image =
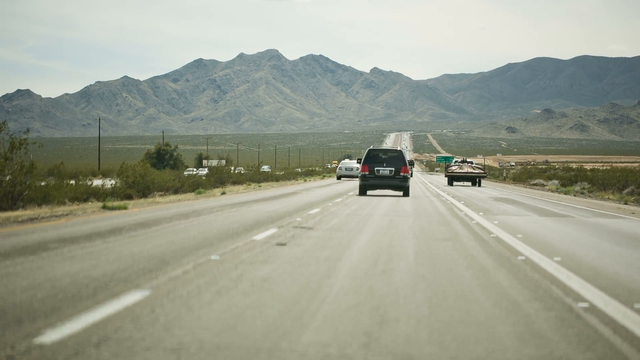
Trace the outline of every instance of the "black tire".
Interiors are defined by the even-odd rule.
[[[363,186],[359,186],[359,196],[366,196],[367,194],[367,189]]]
[[[476,181],[475,179],[471,181],[472,188],[473,187],[477,186],[477,179]]]
[[[403,188],[403,192],[402,196],[405,197],[409,197],[410,195],[410,188],[408,187],[404,189]]]
[[[482,185],[482,179],[478,179],[477,184],[478,187],[481,187]]]
[[[453,186],[453,180],[451,178],[447,178],[447,182],[448,186]]]
[[[337,175],[336,180],[341,180],[341,178],[342,177],[338,176]]]

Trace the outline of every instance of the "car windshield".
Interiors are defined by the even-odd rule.
[[[357,165],[357,162],[354,160],[350,160],[352,161],[345,161],[341,162],[340,166],[353,166]]]

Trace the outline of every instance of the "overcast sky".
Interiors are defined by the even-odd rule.
[[[428,79],[447,73],[472,73],[490,70],[511,62],[519,62],[542,56],[566,59],[585,54],[614,57],[631,57],[640,55],[640,0],[287,0],[56,0],[0,0],[0,95],[26,88],[47,97],[76,92],[93,82],[111,80],[127,75],[142,80],[174,70],[197,58],[228,61],[241,52],[251,54],[268,49],[277,49],[291,61],[307,54],[322,54],[338,62],[366,72],[375,67],[402,73],[414,79]]]

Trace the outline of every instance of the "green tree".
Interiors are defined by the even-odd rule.
[[[25,203],[25,198],[33,187],[34,183],[32,179],[33,174],[36,167],[28,148],[30,144],[28,136],[29,130],[18,136],[12,134],[6,120],[0,123],[0,211],[4,211],[11,210],[22,207]]]
[[[178,145],[173,146],[173,148],[169,142],[163,143],[158,142],[154,148],[146,151],[143,156],[142,160],[147,163],[153,168],[159,170],[169,169],[178,170],[185,168],[186,166],[181,154],[178,151]]]
[[[194,166],[195,168],[199,168],[203,167],[203,160],[211,160],[211,156],[210,155],[199,152],[194,159]]]

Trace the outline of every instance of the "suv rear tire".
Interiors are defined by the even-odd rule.
[[[366,196],[367,194],[367,189],[363,186],[359,186],[359,196]]]
[[[404,189],[403,192],[402,196],[405,197],[409,197],[410,195],[410,188],[408,187]]]

